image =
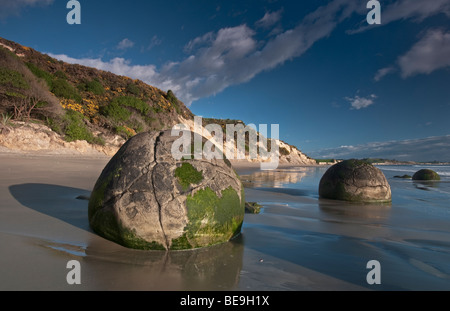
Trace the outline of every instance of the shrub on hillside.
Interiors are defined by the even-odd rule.
[[[126,91],[131,94],[136,96],[140,96],[141,94],[141,90],[137,85],[133,83],[129,83],[126,88]]]
[[[10,86],[15,88],[22,89],[29,89],[30,87],[28,83],[26,81],[23,75],[17,71],[2,67],[0,67],[0,85]]]
[[[132,129],[126,126],[119,126],[115,128],[116,132],[116,133],[126,139],[128,139],[136,135],[136,132]]]
[[[126,108],[120,105],[117,101],[113,101],[108,105],[104,107],[102,107],[100,111],[102,115],[107,116],[105,117],[109,118],[116,123],[120,123],[128,121],[131,116],[131,112]]]
[[[145,102],[135,97],[131,96],[123,96],[121,97],[115,98],[112,103],[116,103],[120,106],[124,107],[128,107],[136,109],[140,114],[144,116],[148,113],[150,109],[149,105]]]
[[[91,143],[94,141],[94,137],[91,131],[87,127],[84,121],[84,117],[81,113],[71,110],[67,110],[63,120],[66,124],[64,132],[66,136],[66,140],[70,142],[78,140],[85,140]]]
[[[55,96],[60,97],[67,99],[72,99],[79,103],[81,103],[82,102],[82,98],[77,89],[72,86],[67,80],[60,78],[56,78],[58,79],[53,80],[51,91]]]
[[[32,73],[37,77],[44,80],[49,88],[50,89],[52,88],[53,82],[53,76],[49,73],[39,68],[35,65],[31,63],[26,63],[27,66]]]
[[[177,98],[173,92],[172,90],[168,90],[167,93],[166,99],[173,105],[177,113],[180,114],[180,111],[179,102]]]
[[[81,82],[78,86],[79,91],[90,92],[96,95],[103,95],[105,92],[105,90],[102,84],[98,79],[96,79],[89,81],[85,81]]]

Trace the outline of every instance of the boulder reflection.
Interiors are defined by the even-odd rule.
[[[391,204],[387,203],[351,203],[342,201],[338,201],[323,199],[319,199],[319,207],[320,211],[328,216],[337,218],[372,220],[381,220],[386,219],[389,217],[391,210]]]
[[[439,181],[433,181],[429,180],[431,181],[413,181],[414,186],[418,189],[428,191],[430,191],[430,188],[437,188],[439,183]]]
[[[240,236],[230,242],[201,249],[181,251],[146,251],[127,249],[108,241],[98,241],[90,244],[86,251],[85,263],[82,272],[95,282],[98,288],[104,288],[124,290],[187,290],[191,291],[200,290],[232,290],[238,285],[240,273],[242,268],[243,252],[242,236]]]

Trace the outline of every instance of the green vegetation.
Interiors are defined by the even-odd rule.
[[[95,79],[90,81],[84,80],[78,85],[78,89],[83,92],[88,92],[92,93],[96,95],[103,95],[105,92],[105,90],[102,84],[98,79]]]
[[[56,78],[54,81],[53,79],[51,91],[55,96],[60,97],[67,99],[71,99],[76,101],[76,102],[80,103],[82,102],[82,98],[77,89],[70,84],[67,80],[60,78]]]
[[[172,90],[168,90],[167,93],[166,99],[173,105],[177,113],[179,114],[181,113],[180,111],[179,102],[177,98],[173,92]]]
[[[135,135],[130,129],[130,128],[123,126],[117,126],[115,130],[117,134],[128,139]]]
[[[45,123],[52,131],[53,131],[61,135],[64,135],[63,126],[63,122],[59,118],[47,117],[46,116]]]
[[[119,123],[128,121],[131,116],[131,112],[127,109],[121,106],[117,101],[113,101],[108,105],[102,108],[100,112],[105,116],[111,119],[116,123]]]
[[[112,121],[116,133],[127,139],[143,131],[147,128],[145,124],[146,124],[150,127],[152,123],[155,119],[149,116],[150,106],[144,101],[132,96],[120,96],[113,99],[113,101],[100,109],[100,113]]]
[[[135,97],[131,96],[124,96],[122,97],[114,98],[113,103],[116,103],[120,106],[124,107],[128,107],[136,109],[140,114],[144,116],[148,113],[150,109],[149,105],[145,102]]]
[[[76,102],[80,103],[82,102],[82,98],[77,89],[70,84],[67,80],[67,75],[60,70],[56,71],[54,75],[53,75],[48,72],[41,69],[33,63],[26,63],[26,65],[33,74],[37,77],[44,80],[52,93],[56,96],[62,98],[75,100]]]
[[[3,126],[9,125],[10,121],[12,117],[11,115],[7,113],[8,114],[3,114],[2,112],[1,116],[0,121]]]
[[[66,74],[63,71],[59,70],[55,72],[54,75],[55,77],[59,79],[66,80],[68,79]]]
[[[44,80],[47,84],[47,85],[51,90],[53,83],[53,76],[49,73],[39,68],[35,65],[32,63],[26,63],[26,65],[33,74],[37,77]]]
[[[30,88],[30,86],[27,82],[22,74],[14,70],[9,69],[4,67],[0,67],[0,85],[8,86],[13,87],[19,89],[23,89],[25,90]]]
[[[142,91],[141,90],[138,86],[133,83],[129,83],[126,88],[127,93],[131,94],[135,96],[140,96]]]
[[[83,120],[84,118],[82,114],[76,111],[68,110],[65,116],[65,120],[67,123],[65,130],[66,140],[69,142],[79,140],[85,140],[91,143],[94,141],[94,136],[88,128]]]
[[[203,179],[203,175],[202,172],[197,171],[191,164],[187,163],[183,163],[182,165],[175,170],[175,175],[178,179],[182,187],[185,191],[189,188],[191,184],[196,184],[200,183]]]
[[[45,121],[48,126],[55,132],[61,135],[64,135],[64,139],[69,142],[80,140],[84,140],[92,144],[105,145],[105,140],[101,137],[95,137],[87,125],[85,121],[85,117],[81,113],[71,110],[66,110],[64,115],[61,117],[47,117]]]
[[[23,99],[27,97],[26,96],[22,94],[14,92],[8,91],[6,91],[5,94],[10,97],[15,98]]]
[[[135,97],[128,96],[124,96],[115,98],[110,104],[101,108],[100,113],[114,122],[116,132],[120,134],[124,134],[128,138],[134,135],[136,133],[132,133],[126,128],[131,128],[138,133],[144,130],[144,127],[142,123],[135,119],[131,119],[132,113],[129,108],[136,110],[146,121],[148,117],[147,114],[150,109],[149,105],[145,102]]]

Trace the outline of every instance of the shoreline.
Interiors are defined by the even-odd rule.
[[[261,214],[246,214],[241,234],[233,241],[208,248],[176,252],[141,251],[128,249],[100,237],[90,229],[87,212],[87,201],[75,199],[81,195],[89,195],[97,179],[110,157],[38,155],[34,154],[20,155],[0,152],[0,170],[5,173],[0,176],[0,253],[0,266],[1,290],[154,290],[187,291],[191,290],[274,291],[344,290],[352,291],[369,290],[427,290],[450,289],[450,273],[445,264],[450,260],[448,218],[435,216],[445,212],[438,207],[422,206],[414,200],[405,201],[410,192],[405,192],[388,207],[372,206],[363,210],[357,205],[318,199],[316,192],[317,179],[323,165],[311,167],[284,165],[277,171],[267,173],[270,182],[279,177],[283,183],[298,177],[299,188],[276,187],[245,188],[246,200],[263,203]],[[376,288],[368,286],[365,281],[367,261],[379,259],[383,267],[383,284]],[[82,268],[82,284],[76,288],[66,283],[67,270],[66,265],[69,260],[78,260]],[[259,163],[242,163],[234,163],[235,170],[242,175],[260,172]],[[394,185],[403,185],[402,191],[411,191],[408,183],[395,180]],[[413,188],[419,199],[429,193]],[[305,172],[315,175],[312,179]]]
[[[332,289],[364,290],[364,288],[307,268],[273,254],[263,248],[258,250],[261,241],[257,232],[253,232],[251,221],[253,215],[247,215],[243,231],[236,240],[209,248],[180,252],[170,252],[170,261],[163,252],[149,252],[128,249],[100,237],[90,229],[87,213],[87,201],[75,199],[80,195],[88,195],[110,157],[84,157],[69,155],[60,156],[36,154],[20,155],[0,152],[0,170],[4,172],[0,177],[0,194],[3,199],[0,205],[0,252],[5,255],[0,256],[0,290],[172,290],[178,291],[193,290],[293,290]],[[72,287],[66,283],[67,261],[76,259],[81,263],[83,279],[79,287]],[[237,170],[258,171],[259,165],[246,166],[241,163]],[[199,275],[188,272],[198,270],[204,271]],[[269,194],[268,197],[277,198],[280,194]],[[259,261],[264,257],[264,263]]]

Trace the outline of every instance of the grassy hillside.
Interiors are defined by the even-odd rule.
[[[59,134],[68,142],[84,140],[92,144],[102,145],[115,140],[115,134],[127,139],[143,131],[169,129],[185,120],[192,120],[195,115],[169,90],[165,92],[141,81],[88,67],[64,63],[32,49],[8,40],[0,38],[0,134],[6,126],[12,126],[12,120],[41,123],[46,125]],[[203,118],[203,125],[220,124],[226,140],[226,124],[245,125],[241,120],[227,120]],[[300,159],[297,148],[283,142],[279,150],[281,156],[297,155],[298,160],[309,163],[310,158]],[[245,154],[249,153],[249,134],[245,133]],[[272,139],[267,141],[267,150],[271,151]],[[287,158],[289,162],[294,159]]]
[[[67,64],[16,43],[0,38],[0,121],[5,123],[9,120],[43,122],[55,131],[64,136],[67,141],[82,140],[98,144],[104,143],[103,135],[117,134],[126,139],[140,132],[151,130],[167,129],[180,122],[180,117],[192,120],[193,114],[171,91],[165,92],[140,81],[79,65]]]

